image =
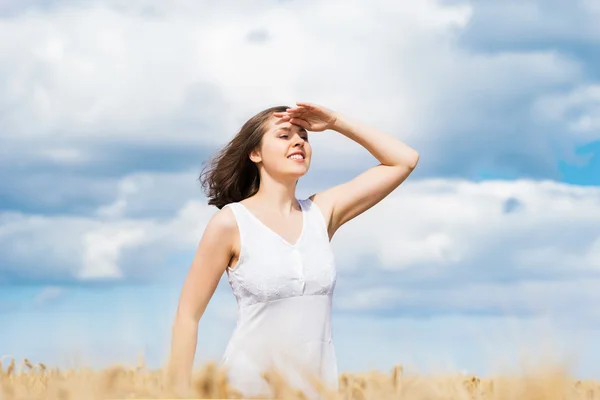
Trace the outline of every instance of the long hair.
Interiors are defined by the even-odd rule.
[[[260,145],[265,131],[265,125],[274,112],[285,112],[288,106],[275,106],[264,110],[251,117],[241,128],[237,134],[207,165],[202,171],[199,177],[201,184],[208,199],[208,204],[213,205],[220,209],[227,204],[240,201],[253,195],[258,191],[260,184],[260,176],[257,166],[250,158],[250,153]]]

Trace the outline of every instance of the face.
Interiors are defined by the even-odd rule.
[[[312,152],[311,146],[308,141],[308,132],[303,128],[286,121],[282,121],[278,118],[271,118],[267,124],[260,148],[251,154],[252,161],[256,163],[261,163],[266,172],[275,177],[297,179],[307,173],[309,169]]]

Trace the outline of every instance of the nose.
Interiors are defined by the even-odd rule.
[[[295,134],[294,137],[294,141],[293,146],[295,147],[299,146],[303,146],[305,142],[304,138],[302,138],[299,134]]]

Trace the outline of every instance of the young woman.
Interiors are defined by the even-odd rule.
[[[345,116],[316,104],[298,102],[296,107],[273,107],[260,112],[245,123],[238,134],[222,151],[201,176],[210,203],[219,209],[208,223],[184,283],[173,327],[170,366],[171,381],[178,387],[188,387],[197,343],[198,324],[222,276],[226,272],[238,305],[237,325],[221,362],[228,371],[230,384],[247,396],[269,393],[261,373],[274,368],[291,384],[308,392],[311,388],[306,376],[316,377],[331,388],[336,390],[338,373],[331,328],[332,297],[336,281],[336,269],[330,245],[331,238],[342,225],[375,205],[401,184],[416,167],[419,157],[417,152],[392,136],[350,120]],[[347,182],[315,194],[305,199],[296,199],[297,181],[309,171],[312,153],[307,131],[319,132],[333,130],[357,142],[373,155],[380,163]]]

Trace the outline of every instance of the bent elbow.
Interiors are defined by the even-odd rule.
[[[417,165],[420,158],[420,157],[419,153],[415,151],[415,153],[414,160],[412,165],[412,169],[416,168]]]
[[[412,154],[411,155],[407,161],[406,160],[405,167],[407,168],[411,171],[415,169],[418,163],[420,157],[418,152],[413,150]]]

